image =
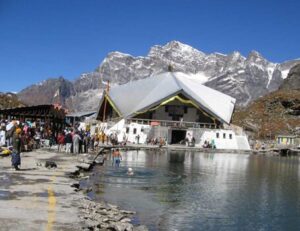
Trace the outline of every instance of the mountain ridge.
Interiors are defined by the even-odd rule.
[[[97,108],[99,99],[105,86],[104,82],[110,81],[111,85],[118,84],[124,84],[131,81],[148,77],[162,72],[169,71],[169,66],[174,71],[178,71],[194,75],[201,74],[207,77],[203,81],[204,85],[208,86],[236,98],[238,106],[245,106],[254,100],[270,92],[277,90],[286,77],[288,72],[293,65],[300,62],[299,60],[293,60],[280,63],[273,63],[264,58],[258,51],[252,51],[245,57],[240,52],[235,51],[229,54],[223,54],[216,52],[207,54],[188,45],[176,41],[172,41],[163,46],[159,45],[152,46],[146,56],[134,56],[117,51],[109,52],[95,71],[84,73],[75,80],[59,88],[57,83],[53,82],[51,87],[45,83],[40,84],[41,92],[48,92],[45,88],[49,87],[54,88],[47,96],[49,103],[58,101],[65,106],[74,111],[83,110],[93,110]],[[35,98],[40,94],[39,91],[33,91],[30,87],[21,91],[18,95],[20,99],[29,104],[36,103]],[[58,89],[64,90],[66,95],[54,96]],[[58,82],[63,85],[63,80]]]

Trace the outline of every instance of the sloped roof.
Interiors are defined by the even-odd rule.
[[[79,112],[76,112],[67,114],[66,117],[78,117],[89,116],[96,113],[98,111],[83,111]]]
[[[148,78],[135,81],[122,85],[115,86],[111,88],[108,94],[109,97],[123,117],[128,118],[132,117],[135,113],[149,108],[159,103],[164,100],[181,93],[183,94],[195,103],[205,111],[226,123],[230,123],[231,118],[236,100],[233,98],[220,92],[203,85],[201,79],[178,72],[167,72],[161,74],[149,77]]]

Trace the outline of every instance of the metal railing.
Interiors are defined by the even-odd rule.
[[[125,124],[136,123],[140,124],[158,126],[169,127],[188,128],[202,128],[215,129],[219,128],[216,124],[210,123],[189,122],[183,121],[177,121],[163,120],[159,120],[141,119],[127,119],[125,122]]]

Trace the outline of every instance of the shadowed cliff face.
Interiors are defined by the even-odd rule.
[[[18,93],[18,97],[25,103],[29,105],[49,104],[58,103],[66,107],[67,107],[66,103],[66,99],[73,95],[74,94],[74,90],[73,83],[61,77],[57,79],[50,79],[46,80],[41,83],[34,85],[31,86],[25,89]]]
[[[241,106],[247,105],[259,97],[278,89],[291,67],[300,61],[295,60],[277,64],[270,62],[257,52],[253,51],[246,57],[235,51],[230,54],[226,54],[216,53],[206,54],[188,45],[176,41],[172,41],[163,46],[152,46],[147,56],[134,57],[128,54],[117,52],[111,52],[107,56],[95,71],[82,74],[78,79],[73,82],[68,81],[62,78],[56,79],[50,79],[36,85],[26,88],[18,94],[21,100],[29,104],[50,103],[57,102],[74,111],[83,110],[94,110],[97,108],[99,99],[105,86],[102,81],[109,81],[113,84],[122,84],[144,78],[170,70],[183,72],[201,78],[204,84],[231,96],[237,99],[237,104]]]
[[[300,90],[300,64],[298,64],[291,68],[290,72],[289,72],[288,76],[284,81],[282,85],[280,87],[281,90]]]

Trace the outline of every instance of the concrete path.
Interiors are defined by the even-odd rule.
[[[11,168],[10,157],[0,157],[0,230],[36,231],[67,230],[80,230],[80,222],[78,218],[78,200],[84,196],[80,193],[76,193],[70,185],[76,182],[67,175],[74,171],[77,164],[77,158],[70,154],[64,154],[39,150],[21,154],[22,162],[21,171],[16,171]],[[48,169],[42,166],[37,166],[35,162],[40,162],[44,164],[46,160],[50,160],[55,161],[58,167],[55,169]]]
[[[99,148],[117,148],[125,150],[158,150],[179,151],[189,151],[205,153],[221,153],[242,154],[252,154],[253,152],[252,150],[248,150],[230,149],[215,149],[198,147],[189,147],[185,145],[179,145],[175,144],[169,145],[165,145],[160,148],[159,145],[136,144],[128,144],[124,146],[120,145],[112,146],[114,145],[109,145],[103,144],[105,145],[100,144]]]

